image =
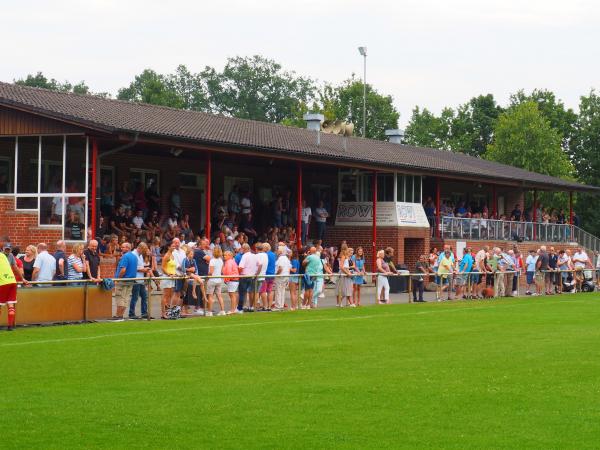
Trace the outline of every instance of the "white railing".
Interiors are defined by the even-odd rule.
[[[478,218],[441,217],[440,236],[444,239],[490,240],[540,241],[545,242],[574,242],[574,228],[581,230],[568,224],[540,223],[508,221]]]
[[[576,242],[583,247],[589,252],[600,252],[600,239],[597,237],[576,226],[572,226],[573,232],[573,241]]]

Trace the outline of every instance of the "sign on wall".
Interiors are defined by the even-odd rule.
[[[429,224],[423,208],[420,203],[390,202],[377,202],[377,226],[399,226],[410,227],[429,228]],[[338,204],[335,225],[371,226],[372,222],[373,206],[371,202],[342,202]]]

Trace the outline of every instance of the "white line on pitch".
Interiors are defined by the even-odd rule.
[[[157,334],[175,332],[202,330],[209,330],[225,328],[256,326],[275,324],[296,324],[335,321],[341,321],[380,318],[410,316],[454,312],[458,312],[497,308],[515,307],[525,305],[531,305],[536,303],[524,302],[523,303],[507,304],[496,304],[490,303],[483,306],[479,306],[445,309],[437,309],[397,314],[389,313],[347,317],[305,319],[292,321],[273,321],[238,323],[232,323],[220,325],[208,326],[183,327],[163,329],[106,334],[91,336],[76,337],[17,342],[0,344],[0,348],[38,344],[42,344],[92,340],[115,337]],[[585,301],[571,300],[560,300],[552,302],[545,302],[542,304],[575,303],[582,303]]]

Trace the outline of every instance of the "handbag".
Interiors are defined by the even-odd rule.
[[[314,281],[310,275],[305,273],[303,275],[303,280],[304,288],[309,290],[314,288]]]

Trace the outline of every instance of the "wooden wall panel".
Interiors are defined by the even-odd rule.
[[[13,136],[14,135],[29,135],[52,134],[75,133],[83,132],[83,129],[57,121],[11,109],[0,107],[0,136],[5,135]]]

